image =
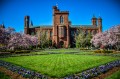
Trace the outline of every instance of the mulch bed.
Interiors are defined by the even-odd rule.
[[[0,67],[0,72],[2,72],[9,76],[13,79],[30,79],[28,78],[24,78],[20,75],[7,69],[3,67]]]
[[[120,70],[120,65],[119,67],[115,67],[110,70],[104,74],[101,74],[96,77],[92,78],[93,79],[103,79],[107,77]]]

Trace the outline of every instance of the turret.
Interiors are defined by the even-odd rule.
[[[0,28],[5,28],[4,24],[3,22],[0,26]]]
[[[102,18],[100,17],[98,17],[98,24],[99,32],[102,32]]]
[[[102,18],[100,17],[98,17],[98,25],[101,26],[102,26]]]
[[[58,10],[57,6],[53,6],[53,15],[57,12],[59,12],[59,8]]]
[[[97,19],[93,14],[92,21],[92,25],[97,26]]]
[[[29,16],[25,16],[24,21],[24,32],[25,34],[29,34],[29,23],[30,17]]]

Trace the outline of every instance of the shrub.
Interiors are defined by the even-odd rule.
[[[15,53],[17,54],[26,53],[30,53],[30,50],[16,50]]]
[[[101,50],[96,50],[93,52],[97,53],[101,53]]]
[[[6,52],[14,53],[16,51],[12,50],[6,50]]]
[[[0,50],[0,52],[4,52],[2,53],[6,52],[13,53],[16,51],[12,50]]]
[[[90,50],[87,48],[80,48],[80,50]]]
[[[101,50],[101,53],[107,53],[109,52],[105,50]]]
[[[24,53],[30,53],[30,50],[20,50]]]
[[[120,51],[114,51],[114,53],[120,53]]]
[[[111,50],[96,50],[93,52],[98,53],[113,53],[115,51]]]
[[[0,52],[6,52],[6,50],[0,50]]]
[[[24,52],[20,51],[17,51],[19,50],[15,51],[15,54],[20,54]]]
[[[102,51],[100,52],[102,53],[113,53],[113,50],[104,50]]]

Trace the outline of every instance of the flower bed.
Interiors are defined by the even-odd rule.
[[[0,66],[4,67],[9,70],[10,70],[19,74],[23,77],[27,78],[31,78],[40,79],[38,78],[43,79],[47,79],[47,76],[41,74],[27,69],[23,68],[19,66],[16,66],[10,63],[3,61],[0,60]]]
[[[65,79],[90,79],[99,75],[100,74],[104,73],[108,71],[114,67],[116,67],[120,66],[120,60],[116,60],[116,61],[111,62],[104,65],[99,66],[88,70],[82,72],[76,75],[72,75],[64,78]]]

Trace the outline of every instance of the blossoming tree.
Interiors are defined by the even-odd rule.
[[[114,48],[117,47],[117,43],[119,38],[117,38],[116,33],[120,33],[120,25],[116,25],[118,26],[114,26],[108,30],[102,33],[99,33],[94,36],[91,40],[91,42],[95,47],[100,48],[98,47],[102,48],[106,48],[104,47],[109,48],[110,48],[114,46]]]
[[[4,28],[0,28],[0,48],[6,48],[9,40],[11,37],[11,36],[15,31],[15,29],[10,27],[9,27],[5,29]]]
[[[28,35],[17,32],[15,32],[15,29],[10,27],[6,28],[0,28],[0,48],[3,49],[8,49],[6,48],[11,49],[19,49],[17,48],[21,49],[19,48],[26,49],[30,48],[30,46],[37,46],[38,42],[38,38],[35,36]]]
[[[8,48],[13,49],[29,49],[31,45],[32,46],[36,46],[38,44],[38,40],[37,37],[24,34],[19,33],[15,33],[14,36],[13,34],[8,43]]]

